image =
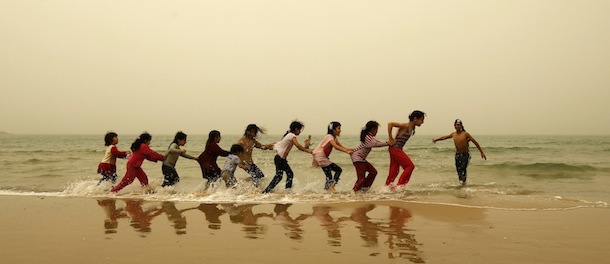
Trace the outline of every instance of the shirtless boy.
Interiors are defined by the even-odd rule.
[[[486,156],[483,151],[478,142],[467,132],[466,132],[460,119],[456,119],[454,123],[454,127],[456,131],[448,135],[432,140],[433,143],[451,138],[453,138],[456,149],[455,160],[455,164],[460,184],[465,185],[467,178],[467,167],[469,163],[471,157],[469,153],[469,143],[473,142],[481,154],[481,158],[486,160]]]

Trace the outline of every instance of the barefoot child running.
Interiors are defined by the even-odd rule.
[[[274,147],[277,151],[277,155],[275,156],[274,161],[276,169],[276,174],[263,193],[267,193],[274,189],[277,184],[282,180],[283,173],[286,172],[286,189],[291,189],[292,187],[293,176],[294,174],[291,168],[288,163],[287,158],[292,146],[296,146],[300,150],[311,154],[313,152],[311,150],[307,149],[298,142],[297,137],[301,132],[304,126],[300,121],[294,121],[290,124],[289,129],[290,129],[279,142],[275,143]]]
[[[353,150],[345,147],[339,143],[338,138],[341,132],[341,123],[334,121],[328,125],[327,134],[313,151],[314,165],[322,167],[322,169],[326,177],[326,181],[324,189],[334,193],[335,189],[335,186],[339,179],[343,169],[328,159],[333,147],[348,154],[352,154]],[[332,172],[336,173],[332,176]]]
[[[239,167],[243,169],[247,169],[250,167],[239,159],[239,155],[243,153],[244,150],[242,146],[238,144],[232,145],[230,154],[226,158],[225,164],[221,173],[221,177],[225,182],[227,188],[233,188],[237,185],[237,181],[234,175],[236,168]]]
[[[111,190],[111,192],[117,192],[133,182],[137,178],[143,187],[148,187],[148,178],[146,174],[142,169],[141,166],[144,160],[149,160],[154,162],[161,161],[165,158],[163,155],[156,152],[149,148],[152,138],[151,134],[146,133],[142,133],[131,145],[132,154],[127,163],[127,170],[122,180],[115,186]]]
[[[409,181],[412,173],[415,167],[413,163],[407,154],[403,150],[404,145],[415,132],[415,128],[420,126],[424,123],[425,113],[418,110],[415,110],[409,116],[409,122],[405,123],[392,122],[388,123],[388,134],[389,138],[388,142],[390,145],[389,149],[390,158],[389,173],[385,184],[393,189],[404,187]],[[398,181],[396,186],[391,186],[391,185],[397,176],[399,171],[399,167],[403,167],[403,171]],[[398,128],[395,139],[393,136],[393,128]]]
[[[355,167],[357,176],[357,180],[353,188],[353,192],[357,192],[361,190],[367,191],[373,183],[377,174],[377,169],[365,159],[374,147],[379,147],[388,146],[388,142],[381,142],[374,138],[378,131],[379,124],[375,121],[369,121],[362,130],[360,136],[361,144],[355,148],[353,153],[351,155],[352,162]]]
[[[455,159],[455,165],[459,180],[461,185],[465,185],[467,178],[467,168],[471,157],[469,151],[469,142],[473,142],[477,148],[480,152],[482,159],[486,160],[486,156],[483,151],[478,142],[467,132],[466,132],[460,119],[456,119],[454,122],[454,127],[456,131],[446,136],[443,136],[437,139],[432,140],[433,143],[451,138],[453,138],[456,150]]]
[[[119,151],[116,145],[120,142],[118,136],[115,132],[108,132],[105,136],[104,140],[107,147],[104,158],[103,159],[98,166],[97,172],[103,176],[98,183],[98,185],[105,181],[111,181],[113,185],[117,180],[116,168],[116,158],[124,158],[128,156],[132,151]]]
[[[187,135],[181,131],[176,133],[173,141],[168,148],[167,152],[166,152],[162,167],[162,172],[164,176],[162,187],[171,186],[175,184],[181,180],[175,168],[176,163],[179,157],[181,156],[192,160],[196,160],[196,158],[187,154],[186,155],[186,150],[179,148],[185,145],[187,140]]]
[[[264,150],[269,150],[273,148],[273,144],[264,145],[257,141],[257,137],[259,132],[264,134],[264,130],[260,128],[255,124],[249,124],[246,129],[243,136],[237,141],[237,144],[241,145],[244,149],[243,153],[240,154],[240,159],[244,162],[250,166],[245,171],[251,176],[252,182],[256,188],[259,186],[260,182],[265,176],[261,170],[254,162],[252,158],[252,152],[254,148],[258,148]]]
[[[216,130],[211,130],[209,134],[205,149],[200,155],[197,159],[201,168],[203,178],[207,179],[206,188],[211,184],[218,180],[221,175],[221,170],[217,163],[217,158],[220,156],[226,157],[231,153],[225,150],[224,150],[218,145],[221,140],[221,133]]]

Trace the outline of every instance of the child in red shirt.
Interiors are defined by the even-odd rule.
[[[132,143],[131,148],[133,152],[127,163],[127,170],[123,178],[120,183],[111,189],[111,192],[117,192],[133,182],[136,177],[138,179],[143,187],[148,186],[148,179],[146,173],[142,170],[141,165],[145,159],[155,162],[164,160],[165,157],[149,148],[152,138],[151,134],[144,133]]]

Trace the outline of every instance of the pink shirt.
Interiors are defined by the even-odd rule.
[[[333,163],[329,160],[329,156],[333,148],[332,144],[330,144],[330,141],[335,140],[337,139],[332,135],[330,134],[327,134],[313,151],[312,153],[315,163],[320,166],[325,167]]]

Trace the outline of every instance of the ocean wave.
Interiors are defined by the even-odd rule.
[[[19,160],[8,163],[6,164],[10,165],[14,164],[29,165],[33,165],[48,164],[57,163],[64,164],[64,163],[68,164],[71,162],[81,160],[83,159],[79,157],[72,157],[58,158],[54,157],[52,158],[30,158],[23,160]]]
[[[49,163],[49,161],[48,160],[44,160],[35,158],[31,158],[26,160],[22,163],[29,164],[36,164],[45,163]]]
[[[514,152],[520,152],[525,151],[529,152],[536,151],[547,151],[548,149],[549,148],[534,147],[514,146],[512,147],[485,147],[485,151],[488,152],[503,152],[507,151]]]
[[[1,149],[0,154],[11,155],[9,156],[18,155],[33,155],[38,154],[59,155],[67,155],[67,156],[83,154],[87,154],[104,153],[105,150],[94,149],[88,148],[75,148],[73,149]]]
[[[506,162],[504,163],[483,166],[494,170],[505,171],[517,171],[519,174],[539,178],[591,178],[591,173],[602,170],[604,169],[588,165],[574,165],[562,163],[536,163],[526,164],[514,162]]]
[[[588,172],[595,171],[599,169],[590,165],[574,165],[562,163],[534,163],[526,164],[514,162],[506,162],[487,166],[488,167],[500,170],[509,170],[532,171],[541,171],[539,172],[548,171],[558,171],[581,172]]]

